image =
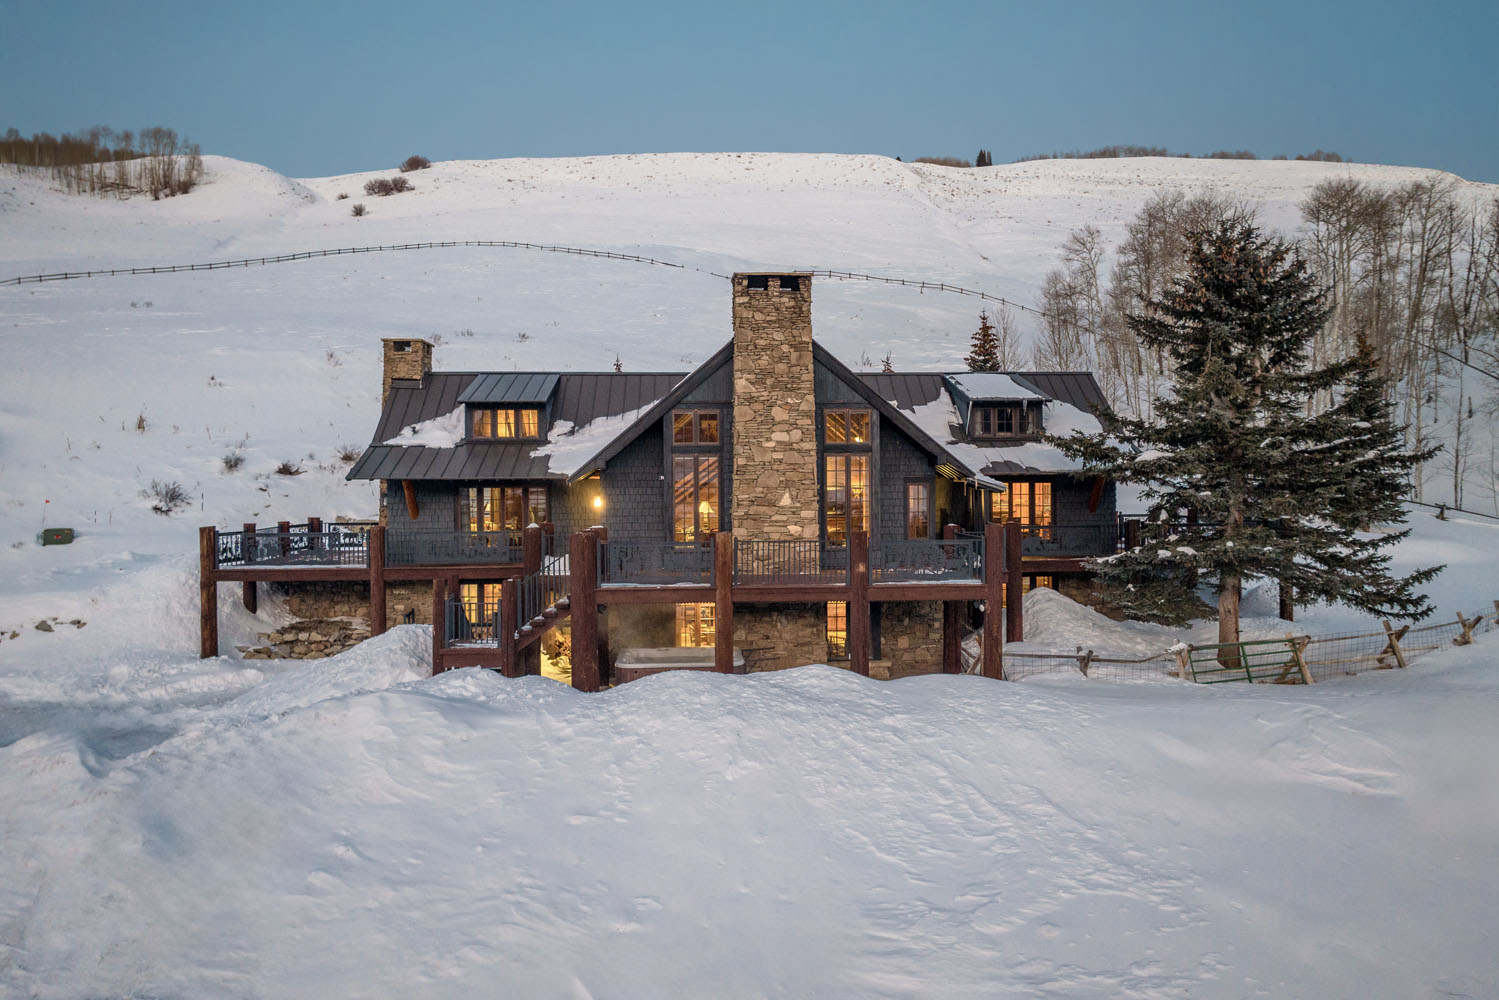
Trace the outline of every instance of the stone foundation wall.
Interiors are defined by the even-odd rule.
[[[884,602],[881,606],[881,660],[871,664],[871,675],[880,679],[889,679],[940,672],[942,651],[942,615],[940,602]]]
[[[745,651],[747,666],[754,671],[775,670],[815,663],[827,663],[826,620],[825,606],[820,604],[769,604],[763,605],[736,606],[734,617],[734,646]]]
[[[258,647],[237,646],[244,659],[315,659],[336,655],[369,638],[370,634],[367,624],[362,620],[340,619],[314,619],[294,622],[281,629],[260,635],[265,645]]]

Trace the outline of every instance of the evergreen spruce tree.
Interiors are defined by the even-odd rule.
[[[1352,358],[1314,369],[1308,363],[1310,342],[1330,312],[1300,255],[1278,239],[1264,237],[1248,221],[1233,219],[1190,235],[1186,275],[1128,324],[1143,343],[1169,353],[1176,373],[1174,391],[1156,399],[1153,420],[1119,419],[1106,434],[1056,439],[1065,452],[1083,460],[1086,470],[1144,484],[1152,523],[1142,547],[1102,561],[1100,579],[1125,586],[1136,610],[1156,610],[1187,594],[1199,580],[1216,585],[1220,642],[1239,641],[1239,601],[1246,578],[1275,578],[1293,589],[1298,601],[1333,600],[1371,613],[1415,621],[1432,611],[1419,588],[1440,570],[1440,566],[1393,577],[1386,549],[1408,533],[1370,533],[1375,524],[1401,524],[1410,469],[1433,453],[1404,451],[1401,428],[1393,422],[1375,359],[1366,345]],[[1314,414],[1311,400],[1331,394],[1332,405]],[[1197,524],[1175,524],[1190,510]]]
[[[980,326],[971,337],[971,353],[964,358],[969,371],[982,372],[999,372],[998,335],[986,312],[980,312]]]

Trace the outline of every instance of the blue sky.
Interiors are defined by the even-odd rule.
[[[296,177],[392,167],[411,152],[437,159],[673,151],[768,150],[972,156],[983,146],[1000,162],[1042,152],[1132,143],[1200,154],[1219,149],[1248,149],[1263,157],[1328,149],[1362,161],[1437,167],[1474,180],[1499,181],[1499,3],[1433,0],[1419,4],[1372,2],[1043,3],[610,3],[278,2],[88,2],[0,0],[0,56],[7,71],[0,97],[0,128],[60,132],[102,123],[120,129],[165,124],[217,153],[265,164]]]

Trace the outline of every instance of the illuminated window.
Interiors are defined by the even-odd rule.
[[[676,623],[677,645],[681,647],[706,647],[715,645],[715,605],[711,603],[681,604],[676,606]]]
[[[906,483],[906,537],[912,539],[922,539],[931,537],[931,519],[930,514],[931,484],[920,480]]]
[[[491,532],[521,529],[532,523],[543,524],[549,520],[547,488],[543,486],[490,486],[486,487],[469,487],[463,492],[464,508],[462,519],[469,533]]]
[[[830,410],[824,411],[824,440],[826,444],[868,445],[871,439],[870,424],[871,419],[869,410]]]
[[[513,408],[509,407],[493,408],[474,408],[472,420],[472,437],[476,439],[510,439],[539,437],[539,410],[532,408]]]
[[[494,621],[499,609],[502,587],[501,582],[466,582],[460,584],[459,598],[467,628],[465,635],[463,624],[459,625],[460,638],[486,640],[493,637]]]
[[[1014,481],[1006,483],[1006,492],[991,494],[990,520],[998,522],[1019,522],[1022,526],[1022,534],[1027,536],[1048,539],[1052,537],[1053,522],[1052,485],[1049,481]]]
[[[720,509],[719,478],[720,461],[716,455],[676,455],[672,458],[673,480],[673,541],[690,542],[704,538],[718,530]]]
[[[673,434],[673,444],[718,444],[720,440],[719,433],[719,414],[717,410],[679,410],[673,412],[672,418]]]
[[[1018,404],[978,405],[973,406],[971,421],[971,434],[975,437],[1034,436],[1042,432],[1041,411],[1039,404]]]
[[[1055,589],[1053,577],[1048,575],[1023,575],[1022,580],[1022,593],[1027,593],[1037,588]],[[1002,606],[1008,606],[1008,596],[1007,585],[1002,585]]]
[[[849,531],[869,531],[869,517],[870,483],[869,478],[870,458],[867,454],[847,453],[837,453],[824,455],[824,509],[827,541],[834,544],[846,544]]]
[[[829,661],[848,658],[847,641],[847,602],[836,601],[827,603],[826,610],[827,623],[826,634]]]

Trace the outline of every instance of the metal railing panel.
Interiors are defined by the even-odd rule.
[[[948,540],[917,539],[882,542],[872,546],[870,552],[871,583],[911,582],[973,581],[982,579],[983,539],[961,538]]]
[[[392,532],[386,535],[386,562],[390,565],[455,565],[479,563],[520,563],[522,558],[521,533],[516,531],[490,532]]]
[[[636,584],[641,585],[702,584],[712,583],[713,571],[713,549],[710,543],[665,543],[610,540],[599,544],[599,567],[598,580],[600,585]]]

